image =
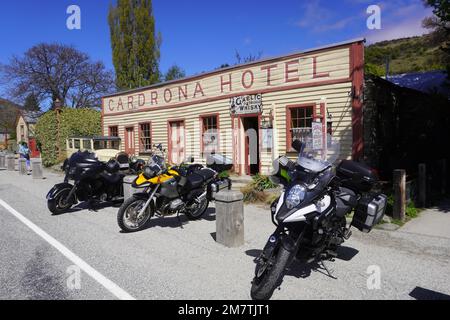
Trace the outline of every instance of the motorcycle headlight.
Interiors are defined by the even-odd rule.
[[[303,186],[298,184],[294,186],[290,189],[286,198],[286,204],[288,209],[291,209],[297,206],[305,199],[306,193],[306,188]]]

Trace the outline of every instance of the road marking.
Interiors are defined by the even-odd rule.
[[[68,259],[71,261],[92,278],[108,290],[112,294],[121,300],[134,300],[136,299],[122,289],[120,287],[93,268],[83,260],[58,241],[44,231],[21,214],[1,199],[0,200],[0,204],[14,216],[47,242],[55,248]]]

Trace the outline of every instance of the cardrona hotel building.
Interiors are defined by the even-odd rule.
[[[153,144],[161,143],[168,153],[168,161],[178,164],[191,154],[199,162],[204,161],[206,153],[216,152],[225,155],[233,160],[235,173],[243,175],[270,172],[273,159],[284,154],[296,155],[291,148],[292,140],[308,134],[313,137],[314,145],[321,145],[321,138],[325,144],[327,132],[339,141],[341,157],[360,159],[363,150],[362,97],[364,78],[364,39],[357,39],[319,48],[239,65],[181,79],[105,96],[102,100],[102,129],[105,136],[119,136],[122,140],[121,149],[131,155],[147,156]]]

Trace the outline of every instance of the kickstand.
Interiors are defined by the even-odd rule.
[[[183,224],[180,217],[180,211],[179,213],[178,211],[177,216],[178,221],[180,224],[181,229],[184,229]]]
[[[338,278],[334,276],[333,275],[334,270],[330,270],[327,266],[325,262],[325,260],[321,259],[323,260],[319,260],[321,261],[319,262],[326,271],[328,276],[331,278],[336,280]]]

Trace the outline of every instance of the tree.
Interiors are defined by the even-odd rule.
[[[6,100],[0,98],[0,131],[2,131],[8,134],[15,132],[15,121],[19,110],[19,106],[10,101]]]
[[[117,6],[110,5],[108,21],[109,20],[111,43],[113,58],[113,62],[116,73],[116,84],[121,89],[130,89],[153,84],[159,82],[161,78],[159,67],[161,36],[159,33],[155,35],[155,20],[153,14],[152,4],[151,0],[117,0]]]
[[[58,99],[65,105],[74,108],[91,107],[100,107],[100,97],[109,93],[113,90],[114,81],[112,73],[105,70],[103,63],[99,62],[92,62],[87,54],[81,52],[70,46],[58,44],[47,44],[43,43],[30,48],[22,57],[16,56],[12,57],[9,64],[0,66],[1,75],[5,83],[8,83],[10,95],[17,99],[24,99],[30,94],[34,94],[38,102],[50,99],[53,107]]]
[[[442,45],[440,47],[443,53],[443,60],[446,65],[447,73],[450,80],[450,2],[447,0],[424,0],[425,5],[431,7],[433,10],[434,16],[432,17],[425,18],[423,22],[423,26],[428,29],[432,30],[431,38],[434,43],[439,43]]]
[[[40,106],[35,94],[31,93],[26,98],[24,104],[23,109],[29,111],[41,111]]]
[[[254,55],[255,54],[249,54],[248,56],[244,57],[242,57],[240,53],[236,50],[235,54],[236,64],[236,65],[240,64],[247,63],[259,60],[262,56],[262,52],[261,51]]]
[[[183,78],[186,76],[185,71],[178,66],[176,65],[172,65],[174,66],[170,67],[165,76],[165,81],[169,81]]]

